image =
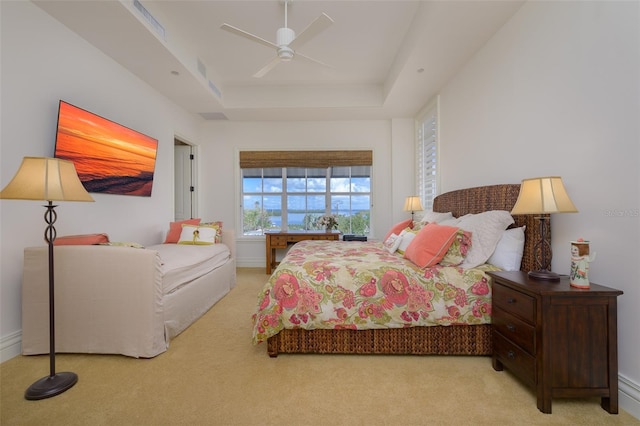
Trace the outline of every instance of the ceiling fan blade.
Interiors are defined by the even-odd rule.
[[[289,45],[294,50],[298,48],[326,29],[334,23],[333,19],[324,13],[323,13],[300,33],[297,36]]]
[[[278,46],[274,43],[252,34],[240,29],[224,23],[220,28],[224,30],[229,32],[259,43],[271,48],[277,48]]]
[[[295,52],[294,59],[298,59],[299,58],[308,61],[330,68],[334,68],[334,67],[328,64],[305,55],[298,52]]]
[[[252,76],[255,78],[261,78],[274,68],[281,62],[280,58],[276,56],[275,58],[268,63],[261,69]]]

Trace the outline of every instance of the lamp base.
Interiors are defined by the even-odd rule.
[[[528,274],[529,278],[534,280],[555,281],[559,281],[560,277],[557,273],[546,270],[539,270],[535,271],[529,271]]]
[[[78,381],[78,377],[75,373],[69,372],[61,372],[51,376],[47,376],[33,383],[25,392],[25,399],[30,400],[39,400],[55,396],[64,392],[75,385]]]

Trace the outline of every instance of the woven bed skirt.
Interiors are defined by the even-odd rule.
[[[391,329],[357,330],[331,330],[319,329],[315,330],[291,329],[283,330],[278,334],[269,338],[267,342],[269,356],[275,357],[280,353],[367,354],[400,354],[423,355],[491,355],[492,351],[491,330],[491,324],[465,325],[418,327]]]

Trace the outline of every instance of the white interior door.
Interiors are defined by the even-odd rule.
[[[195,213],[194,208],[194,189],[195,185],[193,181],[193,150],[192,146],[184,144],[177,144],[174,146],[175,188],[175,220],[178,221],[192,218]]]

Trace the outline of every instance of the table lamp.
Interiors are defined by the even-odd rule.
[[[545,215],[536,217],[540,223],[540,240],[535,244],[534,248],[538,270],[528,272],[530,278],[538,280],[558,281],[560,276],[550,270],[552,253],[550,242],[547,238],[547,228],[546,221],[550,219],[549,213],[574,213],[578,211],[566,192],[561,177],[551,176],[526,179],[522,180],[520,191],[516,202],[511,212],[512,215],[535,214]]]
[[[403,210],[406,211],[410,211],[412,216],[412,222],[414,218],[414,212],[417,211],[422,211],[423,209],[421,202],[420,197],[416,196],[408,196],[406,198]]]

